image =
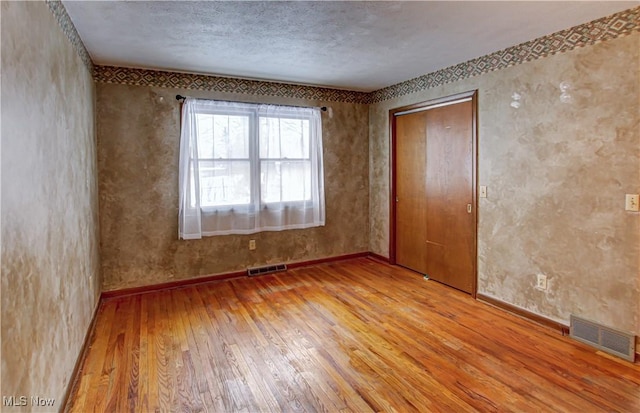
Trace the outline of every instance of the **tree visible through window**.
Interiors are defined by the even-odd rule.
[[[257,232],[263,230],[276,230],[324,225],[324,205],[321,122],[319,109],[187,99],[183,107],[183,121],[181,138],[180,181],[181,189],[180,234],[181,238],[198,238],[203,235]],[[190,226],[200,227],[199,231],[184,230]]]

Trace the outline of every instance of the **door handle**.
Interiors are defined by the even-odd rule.
[[[470,204],[467,204],[467,212],[470,213],[472,212],[472,204],[468,203]]]

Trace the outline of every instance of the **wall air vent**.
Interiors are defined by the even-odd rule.
[[[570,315],[570,337],[601,350],[629,361],[633,362],[635,357],[635,336],[606,327],[588,320],[583,319],[574,315]]]
[[[246,273],[251,277],[271,273],[278,272],[287,270],[286,264],[276,264],[267,266],[248,268]]]

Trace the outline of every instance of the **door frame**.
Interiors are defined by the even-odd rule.
[[[478,175],[477,147],[478,143],[477,122],[478,118],[477,111],[477,104],[478,90],[470,91],[434,99],[396,108],[389,110],[390,161],[390,188],[389,209],[390,213],[389,224],[389,263],[396,266],[396,195],[396,126],[396,120],[397,114],[404,112],[420,111],[432,109],[436,107],[444,106],[454,104],[461,100],[470,99],[472,103],[472,203],[474,218],[474,222],[473,229],[474,233],[473,242],[473,250],[474,254],[473,264],[472,297],[476,299],[477,291],[477,255],[478,219],[477,179]]]

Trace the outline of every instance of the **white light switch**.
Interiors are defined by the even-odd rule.
[[[487,186],[480,186],[480,190],[479,195],[480,198],[487,198]]]
[[[625,199],[625,210],[630,211],[640,211],[640,195],[638,194],[626,194]]]

